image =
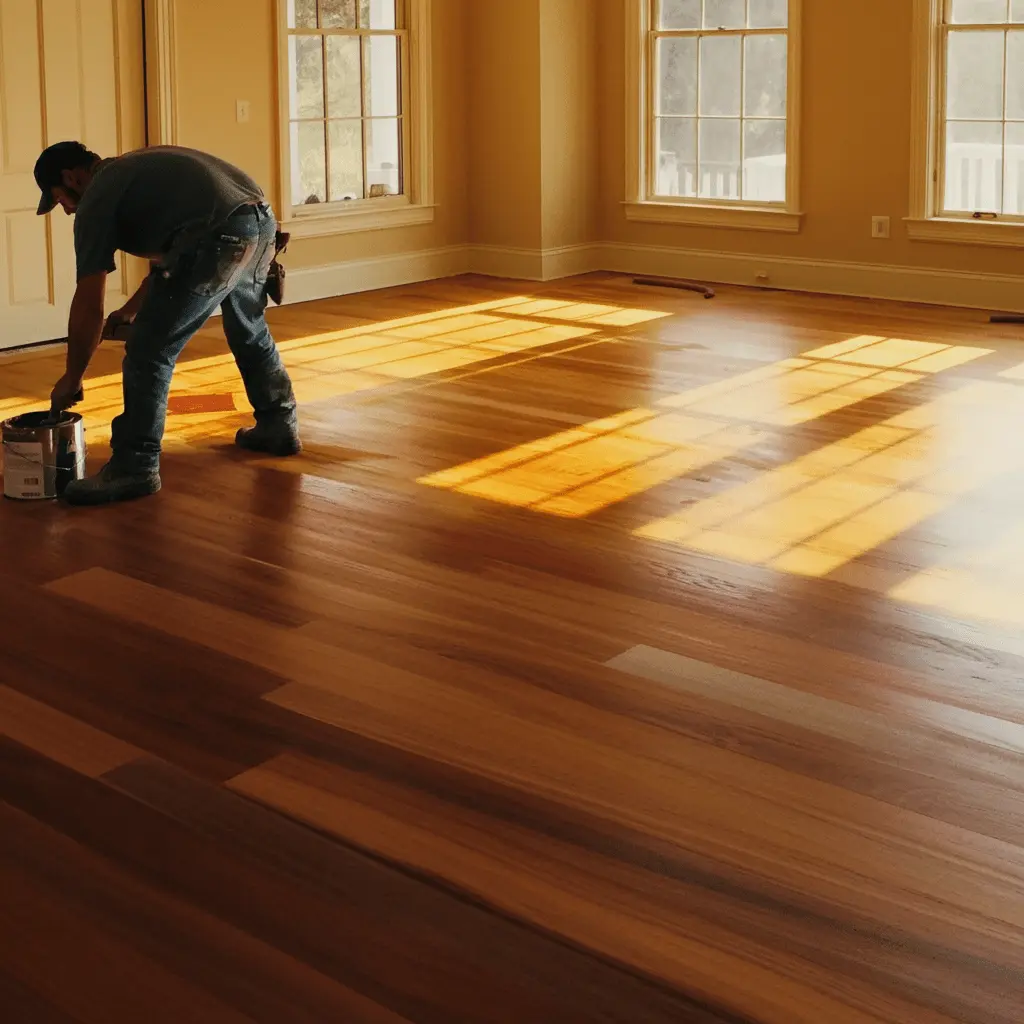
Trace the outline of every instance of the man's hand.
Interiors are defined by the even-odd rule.
[[[118,337],[120,332],[134,321],[136,313],[127,306],[126,306],[109,314],[105,322],[102,335],[104,339],[114,339]]]
[[[102,336],[105,339],[113,339],[125,336],[125,329],[134,322],[141,308],[148,293],[153,270],[156,264],[151,264],[151,273],[146,276],[133,296],[120,309],[109,314],[104,325]]]
[[[83,396],[83,382],[81,377],[75,377],[66,373],[54,387],[51,394],[51,411],[64,411],[81,401]]]

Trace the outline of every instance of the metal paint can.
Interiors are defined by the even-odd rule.
[[[17,500],[52,500],[60,497],[71,481],[85,478],[86,450],[84,420],[80,414],[64,411],[55,421],[49,412],[33,412],[14,417],[0,424],[0,436],[2,440],[4,497]]]

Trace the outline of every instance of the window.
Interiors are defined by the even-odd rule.
[[[943,25],[944,87],[942,212],[1018,216],[1024,215],[1024,0],[949,0]]]
[[[630,191],[636,219],[680,219],[797,231],[794,153],[797,62],[794,58],[799,4],[793,0],[636,0],[634,40],[640,47],[629,73],[636,83],[639,107],[633,139],[640,154]]]
[[[282,206],[290,210],[289,229],[301,236],[431,220],[425,141],[429,107],[425,52],[426,0],[279,0],[282,35]]]
[[[915,149],[910,235],[938,240],[961,240],[1020,245],[1024,236],[1024,0],[917,0],[918,57],[915,78]]]

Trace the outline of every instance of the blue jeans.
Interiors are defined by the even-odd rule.
[[[112,423],[113,464],[128,472],[158,471],[171,381],[176,361],[187,343],[220,305],[227,342],[236,362],[257,421],[296,421],[296,403],[292,384],[265,320],[267,275],[275,254],[276,220],[268,205],[245,207],[183,254],[169,278],[155,272],[126,344],[123,371],[124,411]]]

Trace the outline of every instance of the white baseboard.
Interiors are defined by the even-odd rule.
[[[720,284],[761,285],[786,290],[1024,313],[1024,276],[997,275],[873,264],[727,253],[620,244],[601,245],[600,269],[625,273],[675,277]],[[767,274],[767,280],[758,280],[758,274]]]
[[[539,250],[479,245],[468,246],[466,252],[470,272],[494,277],[545,282],[603,269],[601,265],[603,245],[586,244]]]
[[[487,276],[519,280],[544,281],[543,254],[541,250],[520,249],[491,246],[474,245],[470,246],[467,254],[470,266],[470,272]]]
[[[543,250],[542,257],[543,281],[550,281],[606,269],[602,264],[605,257],[603,244],[588,244]]]
[[[470,273],[511,279],[544,282],[601,270],[624,273],[683,278],[715,284],[762,285],[786,290],[1024,313],[1024,276],[987,274],[822,260],[609,243],[600,243],[544,250],[536,250],[474,245],[452,246],[290,271],[287,280],[287,302],[295,303]]]
[[[298,303],[459,275],[473,270],[469,246],[453,246],[430,250],[423,250],[340,263],[318,267],[288,270],[286,281],[286,304]]]

